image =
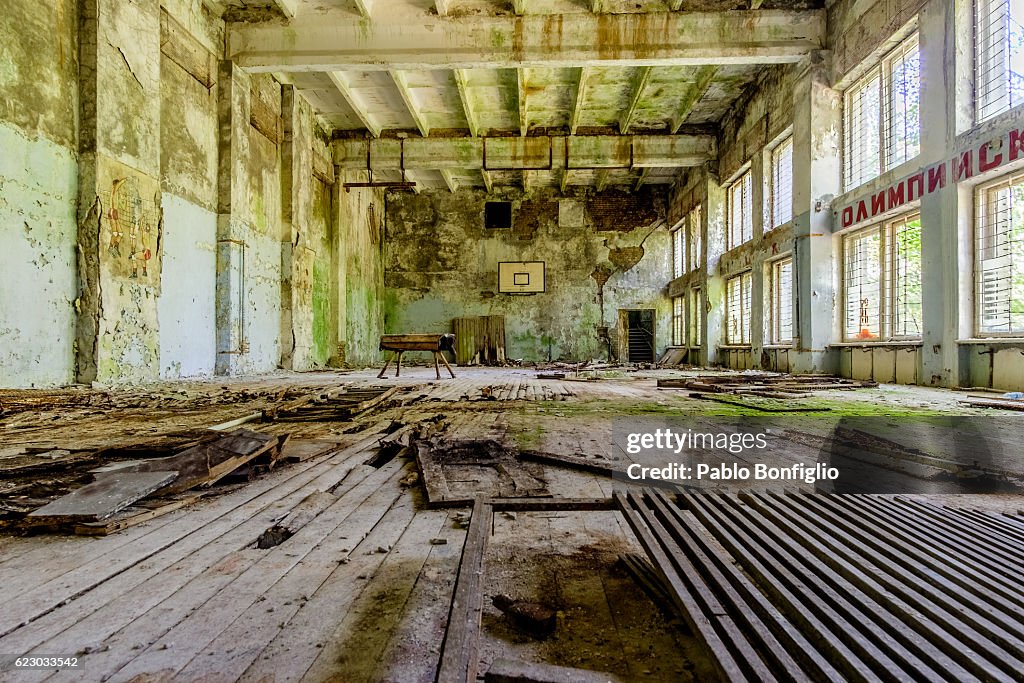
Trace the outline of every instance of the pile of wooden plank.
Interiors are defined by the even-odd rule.
[[[1024,595],[1019,588],[1024,578],[1024,518],[935,505],[899,497],[802,494],[669,495],[652,490],[615,494],[616,503],[667,586],[672,599],[712,659],[722,681],[797,680],[834,681],[854,680],[1019,681],[1024,651]]]
[[[401,387],[368,387],[359,389],[346,389],[318,394],[312,394],[293,400],[271,406],[263,410],[262,417],[264,421],[296,421],[303,422],[348,421],[356,416],[382,404],[401,391],[406,390]]]
[[[878,387],[876,382],[854,380],[821,375],[799,375],[759,373],[755,374],[737,374],[703,375],[686,378],[658,379],[657,388],[670,389],[686,389],[698,393],[749,395],[783,399],[807,397],[809,392],[825,390],[845,390]]]
[[[231,475],[250,477],[274,467],[288,438],[239,429],[229,432],[213,432],[197,444],[170,456],[115,463],[96,469],[93,481],[29,513],[24,520],[24,526],[31,528],[49,528],[91,535],[102,535],[154,517],[192,502],[200,495],[192,490],[209,486]],[[139,507],[137,502],[155,495],[161,496],[159,500]]]

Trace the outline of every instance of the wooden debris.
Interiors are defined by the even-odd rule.
[[[611,674],[569,667],[551,665],[541,663],[525,662],[504,658],[499,658],[493,662],[484,677],[485,683],[624,683],[624,679]]]
[[[33,522],[57,525],[70,522],[83,522],[103,520],[153,492],[169,484],[177,478],[178,471],[148,471],[144,472],[112,472],[99,475],[95,481],[68,494],[30,513],[27,517]]]
[[[483,585],[484,557],[492,525],[493,508],[482,496],[474,500],[472,516],[464,545],[450,611],[436,679],[439,683],[475,683],[480,659],[478,654],[481,618],[483,610]]]
[[[863,381],[819,375],[797,375],[762,373],[742,374],[704,375],[686,378],[664,378],[657,381],[658,388],[667,389],[686,389],[703,393],[749,394],[781,399],[802,397],[807,391],[829,390],[846,390],[877,387],[877,383],[872,381]]]
[[[565,379],[566,375],[563,373],[538,373],[536,377],[538,379],[561,380]]]
[[[339,448],[339,444],[333,441],[309,439],[292,439],[282,448],[280,459],[282,462],[291,463],[303,462],[312,458],[329,453],[331,451]]]
[[[332,392],[321,396],[309,396],[270,407],[263,411],[263,421],[296,421],[311,422],[334,421],[348,421],[358,415],[378,406],[399,392],[408,389],[401,387],[370,387],[365,389],[351,390],[336,393]]]
[[[110,472],[138,472],[177,471],[177,478],[166,488],[165,493],[177,493],[201,485],[212,484],[242,466],[281,445],[278,437],[242,429],[238,429],[224,435],[219,439],[193,447],[173,456],[126,464]]]
[[[697,392],[691,392],[689,397],[747,409],[770,413],[813,412],[819,412],[831,410],[827,407],[819,407],[799,405],[775,405],[730,399],[719,396]]]
[[[1024,400],[1008,399],[1001,399],[979,396],[969,396],[959,400],[959,402],[973,407],[984,408],[990,408],[1017,411],[1024,411]]]
[[[105,536],[156,518],[196,502],[210,492],[208,491],[189,491],[174,496],[162,497],[152,500],[143,500],[102,521],[77,523],[71,529],[76,535],[91,536]]]
[[[556,611],[550,606],[535,602],[522,600],[516,600],[504,595],[497,595],[492,597],[492,604],[507,617],[511,625],[521,632],[538,639],[546,639],[554,633],[556,626]]]

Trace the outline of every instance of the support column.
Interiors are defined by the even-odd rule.
[[[765,155],[763,150],[759,150],[751,159],[752,197],[752,217],[753,251],[751,263],[751,310],[749,311],[751,351],[751,363],[753,367],[760,367],[764,343],[765,321],[765,294],[767,290],[764,269],[765,251],[763,247],[763,240],[765,221]]]
[[[726,240],[726,190],[719,182],[717,176],[705,171],[706,194],[703,205],[702,218],[703,241],[706,251],[705,269],[706,277],[703,289],[704,307],[704,319],[702,328],[704,332],[703,349],[703,359],[705,364],[712,365],[718,362],[718,346],[723,343],[726,317],[725,304],[725,287],[724,278],[719,268],[720,260],[725,248]]]
[[[153,381],[159,378],[159,336],[157,304],[161,284],[160,91],[160,8],[158,0],[82,0],[80,20],[80,77],[81,95],[79,157],[79,293],[76,339],[76,374],[79,382],[107,383]]]
[[[820,51],[810,55],[801,62],[794,90],[793,162],[794,263],[795,335],[790,364],[794,372],[836,372],[838,354],[828,346],[837,338],[839,311],[837,296],[837,241],[832,232],[831,201],[841,192],[841,94],[830,88],[828,77],[828,52]]]
[[[920,206],[922,226],[921,250],[922,266],[922,307],[923,327],[918,382],[923,385],[956,386],[961,382],[957,338],[971,335],[973,288],[971,278],[970,192],[952,183],[940,190],[922,197]],[[958,122],[965,114],[956,97],[958,77],[956,72],[955,13],[951,3],[928,3],[919,15],[921,67],[921,146],[920,165],[924,167],[945,158],[954,147]],[[960,220],[965,208],[968,214]]]

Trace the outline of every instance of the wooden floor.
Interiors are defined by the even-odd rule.
[[[133,680],[140,674],[151,674],[146,680],[257,680],[432,681],[438,653],[417,644],[440,642],[464,531],[451,523],[448,511],[421,511],[417,493],[399,485],[409,464],[396,459],[378,469],[361,464],[365,442],[331,456],[289,467],[211,501],[99,540],[48,536],[5,540],[0,561],[0,652],[79,656],[79,670],[6,673],[3,680]],[[340,496],[335,504],[283,544],[265,551],[253,547],[258,535],[312,491],[332,489]]]
[[[171,513],[102,538],[47,535],[30,537],[0,536],[0,655],[29,654],[78,657],[77,670],[0,671],[0,681],[316,681],[428,683],[435,679],[466,531],[466,511],[428,509],[411,458],[396,458],[377,468],[365,464],[391,421],[464,412],[463,424],[499,423],[518,446],[612,461],[611,420],[636,412],[684,411],[702,403],[675,392],[657,390],[654,379],[639,376],[600,380],[537,380],[528,370],[458,370],[458,381],[433,381],[433,370],[413,367],[399,380],[377,381],[369,371],[327,381],[408,386],[395,404],[358,423],[272,423],[259,428],[297,438],[331,438],[340,450],[286,466]],[[614,512],[495,513],[486,565],[481,668],[501,656],[607,671],[628,680],[675,681],[704,680],[692,637],[675,628],[615,562],[619,554],[643,552],[622,519]],[[213,405],[184,414],[161,404],[158,422],[144,418],[153,408],[126,408],[121,419],[90,411],[82,424],[87,443],[127,442],[141,431],[200,426],[251,412],[259,400],[229,406]],[[537,643],[512,632],[489,600],[498,594],[556,604],[561,612],[557,638]],[[338,500],[279,546],[257,550],[256,538],[316,490],[334,492]],[[548,463],[542,476],[555,497],[606,497],[612,494],[612,480]],[[66,411],[57,430],[25,418],[0,436],[0,446],[45,442],[57,448],[76,442],[74,411]],[[848,397],[852,401],[914,400],[956,406],[955,395],[895,389]],[[1006,503],[1019,510],[1019,496]],[[325,383],[324,375],[303,381]]]

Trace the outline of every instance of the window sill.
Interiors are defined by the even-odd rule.
[[[829,345],[829,347],[844,348],[862,348],[885,347],[919,347],[923,346],[923,341],[919,340],[893,341],[880,340],[876,341],[835,342]]]
[[[765,344],[762,348],[766,350],[792,350],[794,345],[790,344]]]
[[[983,338],[978,338],[960,339],[956,340],[956,344],[971,345],[979,345],[983,344],[992,345],[1024,345],[1024,337],[985,337]]]
[[[732,351],[748,351],[752,350],[752,345],[721,345],[717,347],[719,350]]]

